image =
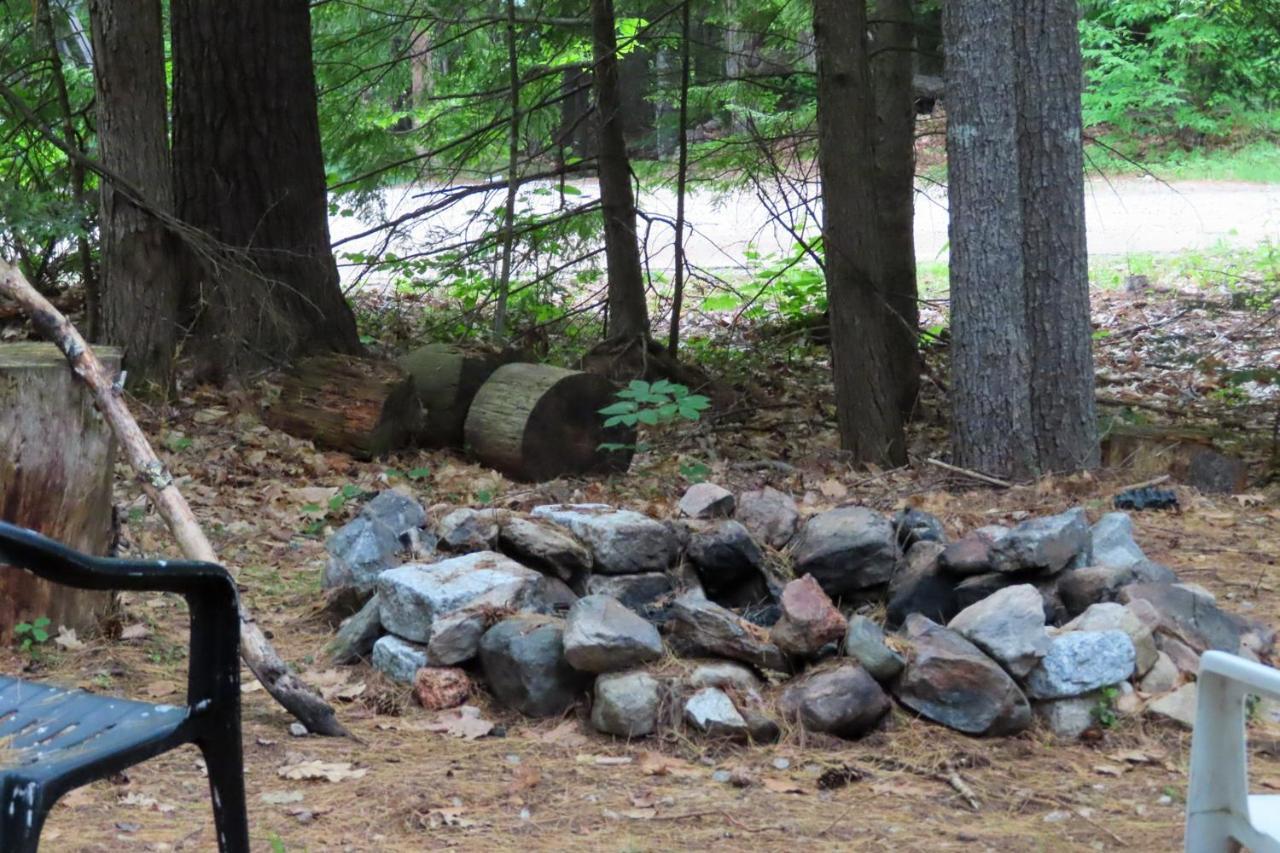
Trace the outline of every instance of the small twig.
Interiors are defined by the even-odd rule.
[[[947,783],[965,799],[974,811],[980,811],[981,803],[973,791],[954,768],[948,767],[945,772],[937,773],[935,777]]]
[[[1171,474],[1165,474],[1157,477],[1121,488],[1120,491],[1123,492],[1150,487],[1161,484],[1170,480]]]
[[[1013,488],[1014,484],[982,473],[950,464],[934,458],[927,458],[926,463],[957,474],[963,475],[982,482],[1002,488]]]

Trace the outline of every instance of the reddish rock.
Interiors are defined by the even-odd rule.
[[[465,703],[472,690],[472,683],[465,671],[459,668],[425,667],[417,671],[414,682],[414,690],[420,704],[425,710],[442,710],[456,707]]]
[[[815,654],[825,645],[842,640],[847,629],[847,621],[812,575],[807,575],[786,585],[781,596],[781,617],[771,630],[770,640],[788,654],[804,656]]]
[[[982,535],[974,534],[945,545],[939,560],[940,567],[953,574],[971,575],[991,572],[990,540]]]

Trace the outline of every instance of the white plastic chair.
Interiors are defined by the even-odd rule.
[[[1188,853],[1228,853],[1243,845],[1255,853],[1280,853],[1280,796],[1248,795],[1245,701],[1250,694],[1280,699],[1280,671],[1223,652],[1209,651],[1202,655],[1198,680],[1197,712],[1193,734],[1184,849]]]

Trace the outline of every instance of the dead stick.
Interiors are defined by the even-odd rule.
[[[1165,474],[1160,476],[1124,487],[1119,491],[1123,492],[1155,486],[1171,480],[1171,475]]]
[[[924,460],[929,464],[951,472],[959,474],[993,485],[1003,488],[1012,488],[1013,484],[1007,481],[1003,480],[975,471],[963,468],[932,458]]]
[[[123,401],[122,393],[74,326],[44,297],[36,291],[17,269],[0,258],[0,293],[14,300],[27,313],[38,330],[54,342],[65,355],[74,374],[91,390],[96,404],[120,442],[144,489],[174,534],[185,556],[193,560],[216,563],[217,555],[178,488]],[[328,735],[346,735],[331,706],[281,659],[241,601],[239,605],[242,658],[267,691],[313,733]]]

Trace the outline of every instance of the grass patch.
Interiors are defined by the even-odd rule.
[[[1280,141],[1270,138],[1260,138],[1239,146],[1201,147],[1188,150],[1176,147],[1131,155],[1108,150],[1097,144],[1087,147],[1087,163],[1090,171],[1116,176],[1141,174],[1144,169],[1164,180],[1215,180],[1260,183],[1280,183]]]
[[[1274,289],[1280,282],[1280,243],[1268,241],[1254,247],[1238,247],[1221,242],[1209,248],[1172,254],[1138,253],[1122,256],[1095,256],[1090,259],[1090,282],[1095,289],[1114,290],[1123,287],[1131,277],[1144,276],[1152,286],[1173,287],[1192,286],[1199,289],[1251,292],[1268,285]]]

